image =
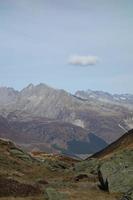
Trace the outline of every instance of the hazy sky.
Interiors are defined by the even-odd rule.
[[[133,0],[0,0],[0,86],[11,86],[20,89],[30,83],[38,84],[38,83],[42,82],[57,88],[62,88],[72,92],[78,89],[89,89],[102,90],[114,93],[133,93]]]

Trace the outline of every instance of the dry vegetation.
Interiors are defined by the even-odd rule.
[[[3,184],[3,190],[0,186],[0,199],[3,200],[66,200],[116,200],[120,199],[121,194],[117,192],[113,193],[106,192],[99,189],[98,185],[99,183],[98,178],[96,173],[96,169],[100,162],[92,159],[84,161],[80,161],[62,156],[35,152],[30,155],[16,147],[12,142],[8,141],[0,140],[0,184]],[[8,194],[3,193],[4,190],[5,192],[7,187]]]

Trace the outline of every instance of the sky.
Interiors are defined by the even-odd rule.
[[[133,0],[0,0],[0,86],[9,86],[19,90],[31,83],[36,84],[43,83],[58,88],[64,89],[72,93],[73,93],[77,90],[85,90],[89,89],[96,90],[101,90],[113,93],[133,93]]]

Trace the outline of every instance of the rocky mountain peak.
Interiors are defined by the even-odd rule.
[[[14,88],[4,87],[0,87],[0,105],[6,105],[12,103],[14,100],[15,102],[15,98],[16,99],[19,92],[13,89]]]

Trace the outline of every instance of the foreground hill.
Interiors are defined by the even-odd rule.
[[[95,154],[81,163],[76,164],[76,171],[82,173],[80,172],[84,171],[87,173],[91,173],[97,174],[99,170],[103,179],[101,183],[105,188],[105,182],[108,183],[109,191],[112,192],[120,192],[128,194],[129,197],[122,199],[133,199],[133,130],[131,130],[128,132],[115,142],[113,143],[103,150]]]
[[[101,151],[97,153],[92,156],[94,158],[101,158],[101,159],[112,156],[114,154],[119,152],[123,150],[133,150],[133,129],[131,130],[126,133],[116,141]]]
[[[102,101],[98,98],[90,98],[86,99],[82,98],[77,94],[73,95],[65,91],[52,88],[44,84],[40,84],[36,86],[31,84],[19,92],[14,90],[10,88],[0,88],[0,114],[5,117],[13,115],[15,118],[19,118],[20,114],[23,118],[28,119],[28,116],[24,114],[27,113],[31,116],[47,118],[59,121],[73,124],[87,130],[89,132],[94,133],[99,137],[103,139],[108,143],[112,142],[118,138],[127,130],[131,129],[133,122],[132,110],[133,110],[131,106],[126,107],[124,104],[116,104],[114,101],[110,102]]]
[[[4,140],[0,139],[0,197],[17,196],[23,196],[21,197],[28,196],[34,196],[39,195],[41,191],[40,190],[33,182],[27,181],[25,182],[27,174],[28,172],[30,178],[30,173],[34,171],[34,170],[38,168],[38,162],[28,154],[24,152],[13,144],[12,142],[8,140]],[[32,170],[31,166],[33,166],[33,171]]]
[[[110,191],[114,191],[114,192],[118,191],[121,192],[125,192],[132,191],[132,199],[133,197],[133,130],[131,130],[128,132],[123,136],[115,142],[110,145],[102,151],[94,155],[93,157],[101,160],[100,168],[104,178],[107,178],[109,182]]]
[[[23,151],[17,146],[12,143],[11,141],[7,140],[0,139],[0,199],[3,200],[39,200],[56,200],[54,199],[63,200],[75,200],[75,199],[79,200],[81,199],[86,200],[90,199],[95,200],[115,200],[119,196],[116,194],[112,194],[106,193],[100,190],[97,185],[98,183],[97,176],[77,174],[75,170],[75,164],[81,162],[74,159],[63,156],[52,154],[48,154],[41,152],[35,152],[30,155]]]
[[[71,124],[72,123],[62,122],[56,121],[45,118],[38,118],[29,116],[18,118],[16,118],[10,115],[8,118],[3,118],[5,117],[0,116],[0,137],[10,139],[14,141],[18,144],[24,149],[28,150],[29,151],[37,150],[51,153],[53,152],[58,153],[63,153],[75,156],[76,155],[80,156],[80,154],[91,154],[96,152],[102,149],[107,146],[107,144],[104,140],[93,134],[88,132],[87,130],[75,125]]]
[[[133,184],[133,176],[132,172],[133,166],[133,152],[128,142],[128,148],[125,150],[121,150],[116,152],[110,157],[103,159],[90,158],[89,160],[81,161],[57,154],[48,154],[41,152],[34,151],[30,155],[23,151],[17,146],[12,143],[11,141],[7,140],[0,139],[0,200],[25,200],[56,200],[54,199],[63,200],[75,200],[73,199],[82,200],[80,199],[87,200],[89,199],[94,200],[122,200],[133,199],[133,192],[132,188]],[[109,188],[109,192],[103,191],[102,189],[105,179],[107,179]],[[101,175],[103,178],[103,182],[99,176],[99,169],[101,171]]]

